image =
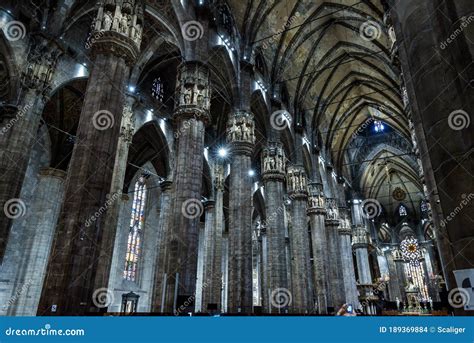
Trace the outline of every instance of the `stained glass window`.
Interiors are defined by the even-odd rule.
[[[405,274],[407,277],[408,282],[415,286],[419,291],[419,296],[421,301],[427,301],[429,297],[427,286],[425,280],[425,274],[424,269],[422,264],[415,265],[410,263],[404,263]]]
[[[407,211],[405,207],[406,206],[400,205],[399,210],[399,215],[402,216],[407,216]]]
[[[152,90],[151,90],[153,98],[161,102],[163,102],[163,97],[164,91],[163,84],[160,77],[157,77],[153,82],[152,86]]]
[[[146,195],[146,175],[142,175],[135,184],[134,194],[132,206],[132,210],[127,245],[127,249],[125,261],[125,265],[123,277],[128,280],[132,281],[136,281],[137,277],[137,271],[139,256],[140,258],[142,239],[142,232],[144,220],[144,215]]]

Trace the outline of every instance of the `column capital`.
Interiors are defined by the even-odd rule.
[[[62,170],[49,167],[45,168],[40,169],[39,174],[40,177],[54,177],[63,180],[66,178],[67,174],[66,172]]]
[[[287,171],[287,188],[289,196],[293,199],[299,198],[306,199],[308,195],[308,190],[306,173],[303,166],[297,165],[293,166],[288,166]]]
[[[177,106],[174,115],[175,120],[186,120],[193,119],[202,121],[206,126],[210,120],[210,113],[209,115],[211,93],[210,86],[210,72],[208,66],[198,61],[191,62],[187,62],[179,67],[176,88],[176,92],[177,97],[176,102]]]
[[[213,168],[214,178],[213,177],[214,182],[214,186],[215,190],[220,191],[224,191],[225,183],[224,173],[224,169],[223,165],[219,164],[215,164]]]
[[[227,127],[226,138],[230,145],[231,151],[239,155],[245,155],[250,156],[253,151],[255,142],[254,127],[254,120],[253,116],[250,112],[243,110],[236,110],[233,114],[229,119],[227,123]]]
[[[353,249],[362,248],[368,248],[371,243],[371,240],[368,232],[365,226],[361,225],[356,225],[353,230],[352,241],[352,245]]]
[[[340,222],[339,221],[339,213],[336,201],[336,199],[332,198],[327,198],[326,201],[326,214],[325,221],[326,225],[333,226],[339,226]]]
[[[133,112],[132,107],[135,100],[132,96],[127,96],[126,102],[122,112],[122,117],[121,124],[120,135],[127,145],[131,145],[135,129],[135,125],[133,117]]]
[[[326,207],[324,193],[322,188],[322,184],[320,182],[316,182],[312,181],[314,182],[309,182],[308,187],[308,192],[309,194],[308,199],[308,203],[307,214],[310,215],[314,214],[317,215],[325,215],[326,211]]]
[[[39,35],[32,41],[27,59],[26,70],[23,71],[21,75],[21,83],[24,88],[31,89],[44,97],[48,96],[51,90],[51,83],[53,75],[55,71],[58,59],[63,54],[63,49],[54,41],[47,39],[41,35]]]
[[[100,2],[97,11],[96,17],[92,24],[92,30],[86,42],[86,47],[92,47],[92,55],[103,54],[111,54],[125,59],[128,64],[132,63],[137,59],[142,38],[143,22],[143,7],[139,1],[132,0],[125,2],[114,0],[105,2]]]
[[[270,180],[281,181],[283,182],[285,178],[285,157],[284,150],[280,142],[268,142],[266,147],[263,148],[261,159],[263,181]]]
[[[139,54],[139,50],[132,40],[125,36],[113,31],[100,31],[100,38],[97,39],[92,46],[91,54],[93,58],[100,54],[105,55],[114,55],[125,60],[128,65],[133,64],[136,60]]]

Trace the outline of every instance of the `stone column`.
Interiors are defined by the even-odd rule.
[[[401,292],[402,286],[399,282],[403,281],[399,279],[398,274],[396,262],[394,260],[393,255],[391,250],[388,250],[385,254],[389,271],[389,275],[390,279],[388,283],[388,286],[390,301],[396,301],[396,297],[401,301],[403,300],[403,296]]]
[[[260,271],[262,283],[262,311],[265,313],[270,313],[271,308],[270,299],[270,289],[267,284],[268,284],[268,242],[266,228],[265,224],[262,224],[260,228],[260,235],[259,239],[261,243],[261,266]]]
[[[224,221],[223,208],[224,178],[224,173],[223,166],[219,164],[214,166],[213,170],[214,176],[215,204],[213,211],[213,221],[209,228],[205,233],[205,247],[204,254],[205,258],[204,271],[204,283],[202,299],[203,311],[208,313],[208,305],[211,304],[217,311],[221,310],[222,267],[222,238]]]
[[[359,284],[364,285],[372,285],[372,277],[370,269],[369,257],[368,248],[370,243],[370,239],[369,234],[364,226],[356,226],[354,230],[353,238],[352,243],[352,247],[355,252],[358,271],[359,280]]]
[[[310,259],[307,227],[306,206],[308,193],[307,190],[307,179],[303,166],[289,166],[287,169],[287,188],[288,194],[291,200],[291,228],[289,233],[291,262],[291,285],[292,303],[290,307],[293,313],[303,314],[308,312],[313,309],[312,302],[309,291],[309,279],[311,276],[309,265]]]
[[[325,215],[326,211],[325,206],[325,200],[321,182],[310,182],[308,188],[309,192],[307,214],[310,220],[311,236],[313,255],[313,276],[315,281],[315,285],[317,301],[317,310],[319,314],[327,314],[328,281],[327,279],[329,267],[328,264],[326,231],[325,222]]]
[[[106,218],[103,214],[119,196],[110,195],[124,104],[124,96],[131,65],[138,57],[140,41],[132,33],[137,32],[141,33],[143,9],[132,0],[121,7],[121,1],[108,2],[106,6],[100,3],[98,7],[94,28],[98,37],[93,43],[91,51],[92,65],[77,133],[77,139],[69,166],[64,202],[54,240],[44,287],[37,315],[75,315],[104,310],[103,296],[105,289],[94,289],[97,266],[104,236],[103,232]],[[118,19],[122,12],[134,17],[126,26],[111,25],[112,17]],[[109,12],[111,5],[115,7],[115,12]],[[98,278],[108,278],[101,273]]]
[[[358,294],[356,284],[354,267],[352,251],[351,238],[352,231],[347,208],[342,206],[339,207],[340,219],[340,224],[338,228],[338,232],[340,241],[340,245],[342,266],[342,271],[344,283],[345,302],[352,304],[355,308],[359,308]]]
[[[253,115],[249,112],[237,110],[230,118],[227,125],[227,140],[230,146],[231,152],[229,194],[229,282],[228,289],[229,293],[228,308],[229,313],[252,313],[252,308],[252,228],[251,224],[252,202],[252,179],[249,173],[251,166],[251,156],[255,143]]]
[[[198,263],[198,270],[196,286],[196,312],[207,312],[207,303],[203,303],[203,295],[207,286],[207,273],[209,269],[212,269],[210,265],[213,262],[210,259],[209,253],[212,249],[213,242],[212,233],[215,227],[215,200],[208,200],[204,202],[205,223],[199,234]]]
[[[155,266],[155,277],[152,302],[152,312],[164,312],[164,301],[166,282],[163,281],[166,280],[165,265],[168,248],[167,244],[171,229],[169,224],[171,212],[171,196],[172,182],[168,180],[160,182],[161,191],[160,202],[160,212],[158,232],[158,242],[157,240],[158,249],[157,260]]]
[[[267,241],[267,279],[263,293],[271,294],[281,289],[288,289],[287,271],[286,271],[284,205],[283,201],[284,195],[283,191],[285,176],[285,158],[283,149],[281,143],[269,142],[262,152],[262,175],[264,184],[265,198],[265,205],[266,219],[265,224]],[[271,313],[279,313],[286,310],[279,304],[274,301],[270,301],[265,311]],[[284,307],[288,307],[288,303]]]
[[[115,199],[110,202],[105,215],[103,233],[103,237],[97,265],[97,269],[95,281],[95,289],[102,289],[108,286],[115,240],[121,206],[121,202],[118,200],[122,194],[128,159],[129,148],[132,142],[134,131],[134,120],[132,108],[136,98],[130,95],[126,97],[122,115],[120,129],[110,190],[108,197],[110,199]]]
[[[206,241],[206,236],[210,229],[213,225],[214,219],[214,210],[215,200],[208,200],[203,203],[205,220],[204,225],[201,221],[199,224],[198,253],[197,264],[196,290],[195,292],[195,312],[203,312],[202,299],[203,291],[205,287],[204,272],[205,264],[207,263],[205,249],[207,248],[204,246],[209,244]]]
[[[473,143],[472,115],[474,106],[473,88],[474,70],[472,59],[474,51],[471,29],[467,21],[461,18],[472,18],[472,3],[468,1],[441,1],[419,0],[421,1],[398,2],[392,1],[391,13],[393,18],[399,49],[400,60],[412,112],[414,125],[430,201],[433,212],[433,220],[442,269],[449,289],[459,287],[455,281],[453,270],[471,268],[474,257],[474,236],[471,215],[474,211],[474,201],[465,199],[472,192],[474,179],[471,174],[474,169],[473,159],[469,157]],[[457,314],[468,314],[460,307]],[[425,18],[436,18],[429,21]]]
[[[164,312],[170,313],[179,308],[183,313],[194,311],[193,299],[195,295],[198,247],[198,223],[203,210],[201,202],[201,197],[205,126],[209,120],[210,95],[209,70],[204,64],[197,62],[187,62],[180,67],[176,88],[177,100],[177,107],[174,114],[177,140],[176,145],[177,157],[176,157],[172,212],[170,225],[171,229],[167,244],[168,250],[166,268],[167,280]]]
[[[22,285],[20,289],[14,294],[15,300],[9,310],[7,315],[26,316],[35,316],[40,298],[44,279],[55,226],[58,218],[64,192],[64,184],[66,173],[61,170],[50,168],[46,168],[39,171],[39,181],[35,191],[34,199],[31,207],[29,210],[31,214],[26,224],[25,230],[33,233],[32,237],[27,237],[27,241],[21,242],[21,248],[23,256],[23,260],[20,264],[26,268],[22,273],[21,280],[16,281],[18,285]]]
[[[30,153],[33,147],[46,99],[51,90],[50,85],[57,61],[61,51],[54,43],[38,38],[30,44],[26,68],[21,75],[22,91],[18,106],[1,106],[2,111],[0,137],[0,208],[12,213],[12,215],[0,215],[0,265],[3,259],[14,213],[20,202],[19,198],[28,164]]]
[[[228,233],[223,234],[223,241],[222,248],[223,246],[222,257],[222,284],[223,282],[221,294],[222,310],[224,313],[228,312],[228,305],[229,283],[229,254]]]
[[[328,285],[330,293],[330,299],[329,304],[337,310],[338,306],[342,305],[344,298],[341,293],[343,286],[342,274],[341,269],[342,269],[340,257],[340,249],[337,229],[339,225],[339,213],[336,201],[334,198],[326,198],[326,216],[325,220],[328,248],[328,261],[330,261],[328,265]]]

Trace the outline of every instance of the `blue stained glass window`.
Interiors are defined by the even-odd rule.
[[[131,221],[130,220],[129,233],[127,243],[127,248],[125,260],[125,266],[123,274],[124,279],[132,281],[137,281],[138,262],[141,252],[142,234],[144,219],[145,200],[146,200],[145,176],[141,176],[135,184],[134,194],[132,206]]]

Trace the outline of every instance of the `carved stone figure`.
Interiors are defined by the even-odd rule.
[[[111,12],[107,11],[104,15],[103,20],[103,24],[102,29],[106,31],[110,30],[111,28],[113,19],[112,14]]]

